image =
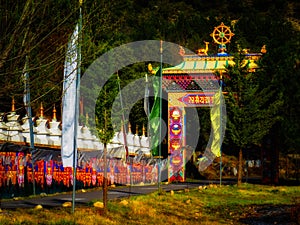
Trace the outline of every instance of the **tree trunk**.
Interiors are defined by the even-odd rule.
[[[240,186],[242,182],[242,178],[243,166],[243,158],[242,149],[240,149],[239,154],[239,158],[238,171],[238,175],[237,186]]]
[[[107,196],[108,192],[107,175],[107,146],[105,142],[104,144],[104,169],[103,186],[103,200],[104,210],[106,210],[107,206]]]

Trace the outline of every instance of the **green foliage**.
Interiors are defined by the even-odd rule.
[[[227,138],[229,138],[236,147],[244,149],[245,148],[252,145],[258,145],[265,135],[267,135],[272,127],[280,118],[278,114],[280,108],[283,104],[282,95],[274,90],[272,85],[261,84],[259,77],[262,73],[253,73],[249,72],[243,56],[240,54],[235,56],[235,64],[227,67],[227,71],[228,77],[224,78],[226,85],[224,89],[228,94],[226,101],[228,119],[227,130]]]
[[[118,92],[118,87],[117,80],[116,76],[112,76],[110,80],[106,83],[99,94],[96,104],[95,114],[96,118],[96,132],[100,140],[105,144],[109,143],[112,138],[114,134],[114,126],[113,128],[111,113],[112,105],[115,99]]]
[[[294,30],[290,23],[281,23],[279,21],[274,22],[276,26],[268,28],[267,32],[274,34],[269,42],[268,53],[262,58],[261,65],[264,68],[263,73],[260,78],[262,83],[268,83],[272,85],[274,91],[283,94],[284,103],[281,108],[281,114],[283,119],[279,125],[278,125],[275,134],[282,139],[278,143],[285,152],[296,152],[300,145],[300,139],[298,134],[300,131],[299,115],[300,113],[299,108],[300,90],[299,88],[300,82],[299,78],[300,74],[299,65],[300,45],[299,41],[300,37],[299,31]],[[283,37],[287,35],[279,35],[281,34],[289,34],[289,38]]]
[[[268,118],[265,123],[262,114],[267,114],[277,120],[276,116],[272,115],[271,110],[280,108],[282,119],[277,125],[276,135],[280,139],[281,147],[287,151],[295,151],[300,148],[299,101],[300,95],[299,88],[299,57],[300,53],[299,32],[299,16],[296,12],[299,7],[299,2],[291,0],[262,1],[258,0],[242,1],[235,0],[209,1],[202,1],[191,0],[187,1],[163,0],[140,1],[134,0],[121,1],[85,0],[82,6],[83,23],[82,36],[82,75],[93,61],[109,50],[122,44],[139,40],[160,39],[180,44],[187,48],[194,50],[203,47],[203,41],[209,41],[209,55],[217,52],[217,45],[212,43],[210,35],[213,28],[223,22],[231,27],[235,35],[232,39],[232,43],[227,46],[230,54],[249,47],[251,52],[259,52],[262,45],[266,44],[267,51],[262,60],[262,71],[246,93],[251,104],[243,103],[245,108],[252,108],[259,111],[256,120],[263,122],[263,128],[255,132],[258,137],[251,135],[249,140],[240,139],[241,144],[246,146],[246,142],[258,143],[260,138],[271,127],[272,123]],[[62,91],[63,69],[67,44],[79,17],[79,4],[77,0],[41,1],[28,1],[5,1],[0,6],[1,35],[0,40],[0,76],[1,80],[0,97],[0,112],[8,112],[11,108],[11,97],[15,97],[18,109],[24,110],[22,100],[24,87],[21,78],[26,56],[29,56],[29,68],[33,114],[37,116],[40,103],[43,102],[46,116],[51,117],[53,104],[59,109]],[[125,86],[135,79],[143,77],[146,70],[144,66],[129,66],[120,72],[121,88]],[[138,101],[130,113],[130,121],[133,126],[137,123],[140,127],[147,122],[143,109],[142,101]],[[280,107],[275,103],[265,102],[266,106],[260,106],[250,101],[250,97],[266,100],[262,95],[271,96],[279,95],[275,99],[283,98],[284,102]],[[243,111],[235,109],[236,117],[232,118],[232,122],[239,122],[239,118],[246,118],[240,126],[245,127],[247,122],[255,122],[254,115],[242,115]],[[236,140],[240,138],[240,134],[232,129],[232,135]],[[60,110],[58,110],[58,118],[60,118]],[[263,88],[263,84],[268,87]]]

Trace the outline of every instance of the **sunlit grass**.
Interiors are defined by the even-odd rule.
[[[243,184],[240,188],[234,186],[218,186],[212,185],[206,188],[178,191],[173,193],[167,192],[155,193],[110,201],[108,204],[108,210],[105,212],[101,209],[94,208],[92,203],[85,207],[76,207],[73,215],[70,208],[40,209],[41,210],[29,209],[3,210],[0,214],[0,224],[100,224],[124,224],[133,225],[137,224],[141,225],[145,224],[154,225],[178,224],[182,225],[193,224],[239,224],[239,218],[243,218],[254,206],[267,204],[270,205],[293,204],[295,197],[300,197],[300,187],[277,187],[247,184]]]

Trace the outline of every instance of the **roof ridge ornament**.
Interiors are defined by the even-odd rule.
[[[204,41],[205,45],[205,48],[200,48],[197,50],[197,54],[200,55],[207,55],[209,42]]]
[[[179,46],[179,55],[184,56],[185,55],[185,51],[183,47],[181,46]]]
[[[229,26],[224,25],[223,21],[220,25],[214,28],[213,33],[210,34],[210,36],[212,36],[215,43],[219,44],[219,51],[218,55],[223,55],[227,54],[226,51],[226,45],[228,42],[229,44],[232,37],[233,35],[234,37],[234,33],[232,33]]]

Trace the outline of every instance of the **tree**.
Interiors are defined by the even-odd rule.
[[[282,107],[281,112],[283,119],[279,125],[273,130],[276,135],[276,139],[281,138],[278,142],[281,153],[287,154],[288,153],[298,153],[300,146],[300,136],[299,138],[300,126],[299,119],[300,109],[299,104],[300,100],[300,90],[299,88],[300,82],[299,78],[300,72],[299,68],[300,64],[300,45],[299,41],[300,35],[299,28],[298,30],[285,20],[279,20],[277,15],[277,20],[273,19],[272,27],[269,28],[266,32],[274,34],[267,45],[267,54],[262,59],[262,63],[266,74],[261,77],[263,83],[272,83],[278,91],[283,93],[284,104]],[[289,34],[287,38],[287,34]]]
[[[0,38],[0,74],[2,82],[0,94],[1,106],[1,111],[7,111],[10,107],[11,98],[15,96],[16,104],[16,108],[19,109],[23,107],[23,93],[24,89],[22,81],[22,69],[25,63],[25,57],[29,58],[29,65],[32,102],[33,110],[37,112],[40,104],[43,100],[46,114],[51,114],[53,104],[59,105],[61,100],[63,69],[66,46],[68,39],[74,28],[77,14],[77,7],[66,1],[35,1],[35,2],[29,0],[20,2],[12,2],[6,1],[0,6],[1,16],[1,28],[2,34]]]
[[[229,93],[226,98],[226,102],[228,121],[226,133],[227,133],[226,137],[239,151],[238,181],[238,185],[241,185],[242,173],[243,150],[250,147],[252,145],[260,145],[260,142],[264,136],[268,134],[273,125],[280,119],[278,112],[283,103],[281,94],[277,92],[275,88],[271,85],[260,84],[259,76],[263,74],[263,71],[258,71],[254,73],[249,71],[248,66],[245,62],[243,55],[237,54],[234,60],[234,65],[228,66],[226,70],[227,76],[223,77],[226,84],[224,90]]]
[[[110,142],[114,135],[114,130],[113,125],[111,119],[111,113],[112,105],[118,91],[117,86],[116,79],[110,79],[109,81],[102,89],[97,100],[95,114],[96,112],[96,132],[99,138],[104,146],[103,158],[104,162],[104,167],[103,190],[103,201],[105,210],[107,206],[107,187],[108,183],[107,174],[107,144]]]

